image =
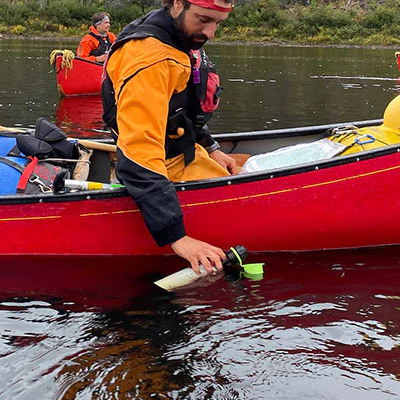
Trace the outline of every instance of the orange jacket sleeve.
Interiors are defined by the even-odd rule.
[[[132,41],[126,44],[111,57],[107,70],[114,85],[117,96],[117,120],[119,131],[118,144],[125,156],[146,168],[166,176],[165,155],[165,140],[169,103],[172,94],[181,92],[185,89],[191,70],[189,57],[183,53],[152,38],[141,40]],[[124,83],[130,75],[135,75],[125,85]]]
[[[95,62],[96,57],[90,55],[90,51],[97,49],[99,44],[97,40],[92,36],[88,34],[81,39],[81,40],[78,46],[76,53],[78,57],[89,60],[90,61]]]
[[[165,156],[165,141],[169,104],[172,94],[181,92],[185,89],[191,70],[189,57],[184,53],[162,43],[156,39],[150,37],[142,40],[132,40],[119,49],[109,58],[107,70],[115,90],[117,101],[117,119],[119,132],[116,171],[118,179],[123,183],[141,211],[147,227],[158,245],[163,246],[179,239],[186,234],[183,222],[183,215],[173,183],[168,179]]]
[[[96,63],[96,56],[90,55],[91,51],[95,50],[99,47],[99,43],[97,39],[95,39],[92,35],[88,34],[81,39],[76,51],[77,57],[79,57]],[[113,33],[109,32],[108,31],[108,36],[111,42],[111,43],[115,43],[116,37]],[[91,32],[98,34],[96,30],[91,28]]]

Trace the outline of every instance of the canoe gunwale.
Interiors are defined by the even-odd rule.
[[[75,61],[87,63],[98,66],[102,67],[103,65],[103,64],[95,62],[82,58],[75,56],[74,59]],[[63,54],[62,52],[58,52],[56,56],[57,58],[60,57],[62,58]],[[55,71],[58,73],[62,70],[67,68],[65,67],[61,67],[59,71]]]
[[[97,65],[103,67],[103,64],[96,62],[95,62],[85,59],[75,56],[74,59],[75,60],[82,62],[88,63],[90,64]]]
[[[104,191],[106,190],[100,190],[82,191],[59,194],[44,194],[22,195],[0,196],[0,205],[7,205],[45,203],[62,203],[74,201],[78,201],[95,199],[99,200],[120,197],[124,197],[128,196],[127,191],[123,188]]]
[[[388,155],[400,152],[400,143],[392,145],[333,158],[311,163],[301,164],[289,167],[232,176],[196,181],[181,182],[173,184],[178,192],[180,192],[231,186],[236,185],[274,179],[287,176],[291,176],[313,171],[326,169],[358,162]],[[124,187],[120,189],[71,192],[63,194],[51,194],[43,195],[39,194],[31,195],[22,195],[4,196],[0,197],[0,205],[46,203],[69,202],[96,199],[98,200],[130,196]]]
[[[312,134],[322,134],[330,129],[337,128],[341,128],[346,126],[350,126],[364,127],[382,124],[383,119],[373,119],[371,120],[355,121],[342,123],[319,125],[314,126],[298,127],[277,129],[271,130],[255,131],[231,133],[218,133],[211,135],[217,140],[222,142],[229,141],[234,141],[235,138],[239,141],[248,140],[260,140],[282,138],[290,137],[294,135],[299,136],[306,136]]]

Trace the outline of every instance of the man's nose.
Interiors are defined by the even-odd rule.
[[[213,39],[214,36],[217,28],[217,24],[215,23],[210,23],[205,27],[204,28],[202,33],[209,39]]]

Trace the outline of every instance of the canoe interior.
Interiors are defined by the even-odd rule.
[[[271,151],[283,147],[315,140],[335,128],[345,126],[353,126],[362,127],[378,125],[382,123],[382,118],[373,120],[355,121],[346,123],[332,124],[305,127],[271,130],[215,134],[214,138],[220,143],[222,150],[229,154],[240,154],[244,153],[254,155]],[[178,191],[185,190],[193,190],[210,187],[226,186],[228,184],[236,184],[261,180],[271,177],[271,172],[261,172],[254,174],[247,174],[200,181],[179,183],[175,185]],[[41,202],[62,202],[86,199],[88,191],[80,191],[63,194],[44,195],[13,195],[0,197],[0,204],[21,204]],[[321,168],[328,168],[333,165],[353,162],[357,159],[374,157],[397,151],[397,146],[390,146],[372,151],[361,152],[354,156],[346,156],[317,162]],[[115,164],[115,147],[112,139],[99,139],[90,141],[82,140],[83,144],[92,147],[96,154],[109,153],[111,161]],[[128,195],[124,189],[109,191],[98,190],[90,191],[90,198],[95,199],[114,198]],[[315,169],[314,165],[300,165],[280,171],[274,171],[274,176],[280,176],[299,173]],[[97,157],[92,160],[92,169],[100,169],[103,165],[98,165],[96,160],[104,160],[104,157]],[[19,132],[33,133],[31,129],[23,129]]]
[[[259,131],[255,131],[234,133],[225,133],[215,134],[214,137],[220,144],[223,151],[227,153],[246,153],[254,155],[275,150],[283,147],[311,141],[314,140],[322,135],[326,135],[329,131],[335,128],[349,126],[356,126],[360,128],[365,127],[378,125],[382,124],[383,119],[372,119],[374,120],[355,121],[343,123],[312,126]]]

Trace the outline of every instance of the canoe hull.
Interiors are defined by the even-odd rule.
[[[383,246],[400,244],[400,187],[400,150],[396,145],[360,156],[344,157],[340,160],[322,162],[317,165],[308,165],[268,174],[255,174],[177,186],[188,234],[226,249],[233,245],[242,244],[251,252],[306,251]],[[123,193],[96,194],[87,192],[86,194],[46,196],[31,199],[27,197],[20,201],[17,197],[9,199],[4,204],[0,203],[1,255],[25,254],[30,255],[126,255],[130,256],[172,254],[170,247],[157,248],[145,226],[140,212],[130,197]]]
[[[69,96],[88,95],[101,94],[101,87],[103,67],[101,64],[92,62],[76,57],[72,60],[72,68],[64,67],[62,65],[62,54],[58,54],[56,57],[55,66],[57,77],[57,87],[61,96]]]

